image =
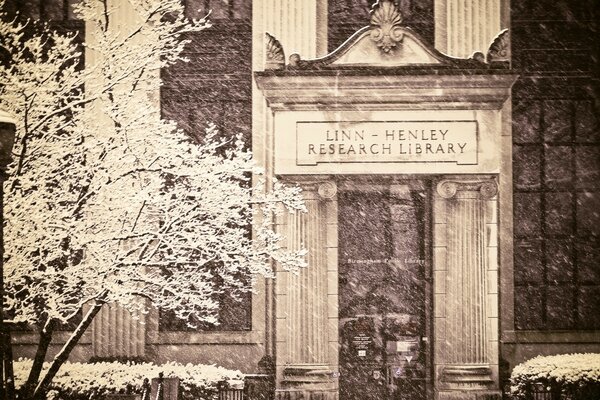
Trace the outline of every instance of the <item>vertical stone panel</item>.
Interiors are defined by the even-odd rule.
[[[324,0],[291,0],[287,1],[273,0],[252,0],[252,71],[261,71],[265,69],[266,56],[265,47],[265,33],[268,32],[280,41],[284,48],[286,59],[293,52],[299,52],[305,59],[323,55],[327,47],[326,41],[327,5]],[[283,288],[277,280],[274,289],[270,280],[266,280],[265,289],[265,301],[267,306],[265,316],[265,356],[274,358],[276,354],[285,354],[288,348],[287,335],[281,334],[288,331],[291,321],[287,309],[282,311],[280,301],[286,300],[284,304],[288,303],[287,287]],[[267,187],[273,173],[273,117],[267,110],[264,98],[253,81],[252,92],[252,138],[254,159],[257,164],[264,168]],[[286,272],[277,271],[277,277],[292,275]],[[281,378],[281,369],[278,376]]]
[[[134,320],[127,310],[115,304],[106,304],[92,323],[92,348],[94,357],[141,357],[145,356],[146,333],[145,316],[141,315],[139,320]],[[110,17],[111,29],[125,34],[141,20],[135,10],[129,3],[112,0],[108,3],[113,11]],[[85,58],[86,68],[91,68],[100,61],[100,55],[93,50],[98,28],[89,22],[86,25],[86,42],[92,46],[86,47]],[[96,117],[98,124],[107,123],[107,117],[100,111],[103,107],[96,107],[98,113]],[[158,100],[158,92],[153,96],[156,115],[158,116],[159,105]],[[142,92],[142,97],[148,94]]]

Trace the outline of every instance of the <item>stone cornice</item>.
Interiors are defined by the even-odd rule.
[[[442,72],[435,74],[398,74],[386,73],[378,74],[373,70],[364,74],[346,74],[340,73],[333,75],[281,75],[269,73],[255,73],[255,78],[258,86],[262,91],[270,107],[275,110],[295,109],[344,108],[362,107],[367,108],[381,108],[382,104],[391,105],[396,104],[423,105],[427,103],[433,104],[430,108],[440,108],[439,103],[453,103],[455,108],[471,108],[475,104],[480,109],[500,109],[510,94],[510,89],[518,76],[511,74],[455,74],[446,74]]]

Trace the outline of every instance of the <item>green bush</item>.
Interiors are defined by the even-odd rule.
[[[160,365],[145,362],[137,363],[132,362],[126,363],[115,362],[79,363],[65,363],[53,381],[47,396],[48,400],[102,400],[109,393],[123,393],[127,388],[135,393],[140,393],[144,378],[152,379],[158,377],[159,372],[163,372],[165,377],[178,377],[180,381],[181,400],[212,400],[217,398],[217,383],[222,380],[243,380],[242,372],[230,370],[212,365],[181,364],[172,362]],[[23,384],[31,367],[32,360],[20,360],[15,363],[15,378],[17,387]]]
[[[530,399],[532,392],[553,392],[553,398],[590,400],[595,399],[600,399],[600,354],[592,353],[584,354],[569,354],[550,356],[539,356],[518,365],[513,369],[511,376],[511,395],[513,399]]]

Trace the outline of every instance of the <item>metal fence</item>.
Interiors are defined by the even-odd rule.
[[[222,381],[218,383],[219,400],[274,400],[274,381],[272,375],[264,374],[255,374],[253,375],[246,375],[244,378],[243,385],[232,385],[226,381]]]
[[[266,374],[245,375],[244,381],[221,381],[217,383],[218,400],[274,400],[274,375]],[[111,394],[106,396],[104,400],[180,400],[179,386],[180,382],[178,377],[165,378],[161,372],[158,377],[151,380],[145,379],[142,388],[141,393],[136,393],[132,394],[130,388],[125,389],[126,394]]]
[[[600,383],[589,383],[582,386],[568,386],[557,384],[546,385],[541,383],[533,383],[526,390],[526,399],[529,400],[600,400]]]

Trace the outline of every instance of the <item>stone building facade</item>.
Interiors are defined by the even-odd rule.
[[[74,354],[75,358],[138,357],[159,361],[214,363],[251,372],[274,372],[278,399],[498,399],[512,367],[534,355],[600,351],[600,258],[598,244],[600,178],[597,19],[594,1],[412,0],[268,0],[186,0],[191,17],[213,9],[214,27],[195,36],[185,53],[191,61],[162,72],[161,111],[193,135],[203,131],[207,122],[215,122],[224,133],[243,133],[266,174],[303,187],[308,214],[286,216],[277,222],[290,248],[307,247],[309,268],[296,275],[275,268],[277,279],[258,282],[257,292],[242,305],[225,300],[219,325],[190,331],[155,310],[141,326],[116,306],[105,309]],[[81,28],[70,12],[70,1],[29,1],[31,16],[55,20],[58,25]],[[27,355],[36,338],[25,332],[16,338]]]

